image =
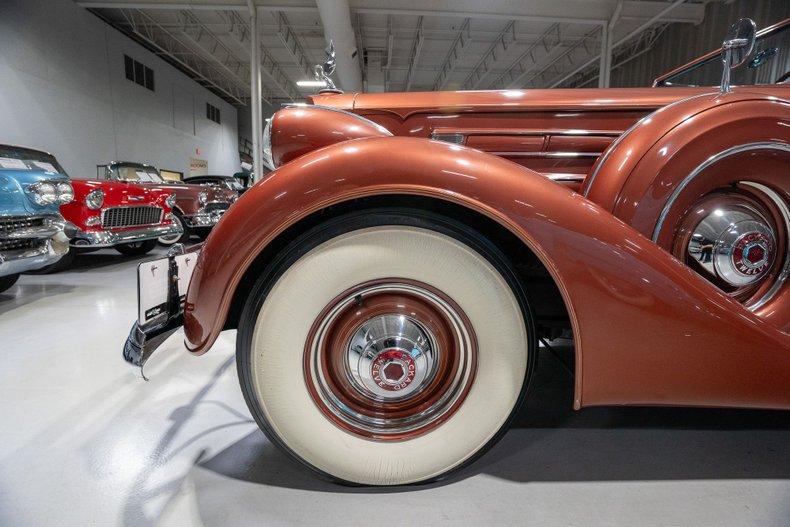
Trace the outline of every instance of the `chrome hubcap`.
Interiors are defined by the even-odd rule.
[[[688,245],[688,252],[707,273],[722,280],[731,286],[740,287],[753,284],[762,279],[774,260],[776,248],[775,236],[767,220],[754,210],[744,207],[728,209],[717,209],[708,215],[696,226]]]
[[[414,320],[404,315],[382,315],[367,321],[361,325],[352,338],[347,351],[347,364],[349,375],[358,389],[372,398],[380,398],[384,400],[397,400],[408,396],[418,390],[431,380],[437,360],[435,345],[428,331]]]
[[[476,339],[468,319],[454,302],[429,286],[413,281],[385,279],[361,284],[347,291],[332,301],[313,324],[306,344],[304,367],[308,388],[319,409],[336,424],[357,435],[380,440],[399,440],[421,434],[449,417],[459,406],[468,392],[476,370]]]

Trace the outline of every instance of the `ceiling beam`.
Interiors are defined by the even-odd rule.
[[[461,88],[462,90],[476,89],[487,75],[493,70],[494,65],[498,60],[497,53],[503,54],[515,40],[515,21],[511,20],[502,31],[484,54],[470,74],[464,81]]]
[[[278,12],[276,17],[278,22],[278,27],[277,34],[285,47],[293,59],[295,66],[302,71],[306,78],[311,77],[313,65],[307,55],[301,43],[284,12]]]
[[[349,0],[350,9],[363,14],[491,19],[543,22],[560,22],[599,25],[609,20],[615,1],[565,0],[506,0],[482,3],[478,0],[434,0],[430,2],[431,9],[425,9],[426,0],[397,0],[397,8],[392,7],[393,0]],[[197,9],[247,11],[247,6],[242,0],[174,0],[164,3],[141,0],[136,1],[122,0],[76,0],[77,4],[87,8],[186,9]],[[646,0],[628,0],[623,3],[621,19],[643,21],[651,18],[664,9],[666,2]],[[262,11],[277,12],[316,12],[315,3],[307,0],[278,5],[265,0],[257,0],[253,3]],[[693,3],[676,10],[665,21],[671,22],[700,23],[704,16],[704,3]]]
[[[259,53],[259,62],[261,66],[261,70],[285,96],[287,99],[294,100],[300,99],[301,97],[295,85],[283,71],[281,67],[264,46],[261,43],[258,47]],[[233,11],[225,12],[221,11],[217,13],[224,18],[229,24],[229,35],[239,43],[242,47],[247,48],[251,35],[250,27],[246,19],[237,12]]]
[[[685,0],[676,0],[671,4],[666,4],[664,9],[644,23],[613,44],[612,49],[613,50],[624,44],[647,29],[657,21],[668,22],[663,18],[673,10],[681,6]],[[558,80],[555,80],[549,87],[556,87],[583,70],[600,59],[600,53],[599,53],[580,66]]]
[[[122,13],[127,22],[127,26],[134,35],[157,50],[159,54],[177,63],[192,74],[198,82],[202,82],[205,86],[209,86],[222,93],[238,104],[245,104],[243,99],[247,94],[245,90],[216,70],[207,68],[202,59],[196,60],[197,55],[181,40],[171,32],[160,28],[156,28],[156,22],[147,14],[138,10],[129,10]],[[136,25],[136,20],[141,17],[148,21],[149,25],[143,28]]]
[[[422,33],[423,17],[420,17],[418,20],[414,42],[410,54],[411,59],[405,82],[405,91],[409,91],[413,81],[413,76],[418,64],[420,55],[424,41]]]
[[[432,87],[436,91],[442,90],[447,83],[450,77],[463,53],[463,51],[471,41],[471,18],[466,18],[461,26],[457,36],[453,42],[436,78]]]

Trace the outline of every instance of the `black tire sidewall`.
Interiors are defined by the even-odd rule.
[[[14,286],[18,280],[21,274],[13,274],[1,277],[0,278],[0,293],[2,293]]]

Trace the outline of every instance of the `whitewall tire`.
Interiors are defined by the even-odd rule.
[[[530,313],[513,272],[494,247],[468,229],[413,213],[371,213],[334,221],[301,237],[301,243],[293,244],[254,289],[240,319],[238,355],[239,374],[246,400],[255,418],[273,442],[322,475],[353,484],[388,485],[422,482],[441,477],[475,458],[498,439],[523,396],[531,368],[534,334]]]

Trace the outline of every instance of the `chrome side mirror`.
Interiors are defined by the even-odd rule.
[[[722,54],[723,70],[721,86],[721,93],[725,93],[731,91],[730,82],[730,74],[732,69],[736,68],[749,60],[754,52],[756,33],[756,25],[753,20],[746,18],[742,18],[731,26],[722,45]]]
[[[335,90],[337,89],[332,81],[331,76],[334,72],[336,67],[336,60],[335,58],[336,54],[333,43],[330,39],[329,46],[325,49],[326,57],[325,63],[314,66],[314,73],[316,80],[323,81],[326,85],[326,89]]]

